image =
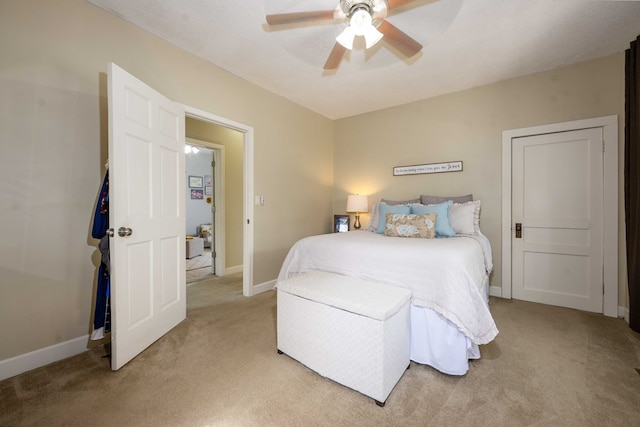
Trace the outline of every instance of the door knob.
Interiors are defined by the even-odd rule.
[[[522,224],[520,223],[516,223],[515,226],[515,237],[518,238],[522,238]]]
[[[127,237],[132,235],[132,229],[130,228],[120,227],[118,230],[118,235],[121,237]]]

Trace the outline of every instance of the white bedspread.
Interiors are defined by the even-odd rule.
[[[307,237],[297,242],[290,250],[283,264],[278,279],[282,280],[310,270],[327,271],[407,288],[412,291],[412,304],[432,309],[451,321],[475,344],[486,344],[496,336],[498,331],[479,286],[491,267],[491,260],[484,260],[487,250],[478,240],[468,237],[417,239],[390,237],[366,231],[353,231],[346,233],[337,233]]]

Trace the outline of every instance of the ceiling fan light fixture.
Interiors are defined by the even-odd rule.
[[[365,39],[366,47],[367,49],[371,47],[381,40],[383,38],[383,34],[379,31],[372,25],[366,30],[366,31],[364,35]]]
[[[356,35],[363,36],[367,31],[369,27],[372,27],[372,18],[370,13],[367,9],[363,8],[357,8],[352,14],[350,20],[350,26],[354,31]]]
[[[347,26],[344,30],[336,39],[337,42],[347,49],[351,50],[353,48],[353,44],[355,36],[355,33],[351,26]]]
[[[347,49],[352,50],[355,36],[364,36],[367,49],[376,44],[383,36],[383,34],[377,30],[373,24],[370,11],[367,8],[361,7],[353,11],[350,18],[350,24],[335,40]]]

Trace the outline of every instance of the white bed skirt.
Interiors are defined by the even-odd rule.
[[[446,374],[455,375],[465,375],[469,368],[468,359],[480,359],[479,347],[460,332],[455,325],[431,309],[411,305],[411,314],[410,359],[415,362],[428,365]]]
[[[480,351],[478,345],[462,334],[454,324],[433,310],[428,308],[415,306],[412,303],[410,313],[411,313],[410,358],[414,362],[431,366],[441,372],[451,375],[463,375],[467,373],[470,359],[480,359]],[[488,305],[489,294],[488,277],[486,277],[481,287]]]

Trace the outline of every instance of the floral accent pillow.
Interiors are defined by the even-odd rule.
[[[427,214],[413,214],[391,213],[387,213],[384,232],[384,236],[397,237],[426,238],[431,239],[435,238],[435,229],[437,213]]]

